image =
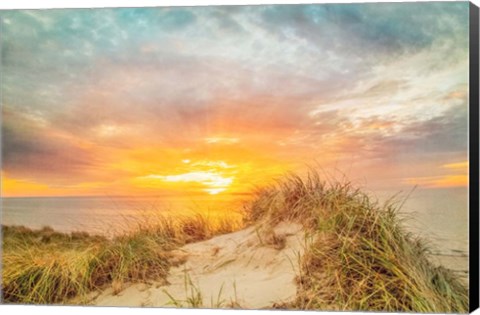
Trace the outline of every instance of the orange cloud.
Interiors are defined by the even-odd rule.
[[[464,162],[459,162],[455,163],[445,164],[442,166],[443,168],[459,170],[458,169],[464,170],[468,170],[469,164],[469,162],[467,161],[462,161]]]
[[[10,178],[3,171],[1,180],[2,182],[2,196],[5,197],[39,196],[51,196],[74,195],[80,196],[81,195],[89,195],[97,188],[104,184],[99,182],[95,183],[82,183],[71,185],[55,186],[32,180]]]
[[[6,177],[5,174],[2,174],[2,184],[1,182],[2,190],[2,197],[10,197],[30,195],[31,196],[38,196],[58,193],[58,190],[52,189],[47,185],[40,183],[29,181],[23,180],[19,180]]]
[[[459,187],[463,187],[468,186],[468,182],[469,180],[468,175],[446,175],[444,176],[418,177],[413,177],[404,179],[404,183],[405,182],[411,185],[416,185],[425,187],[430,188],[438,188]]]

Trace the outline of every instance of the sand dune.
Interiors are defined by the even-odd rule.
[[[168,284],[157,283],[149,284],[133,284],[117,293],[110,287],[93,300],[92,304],[102,306],[140,306],[173,307],[183,306],[208,307],[270,308],[276,304],[291,301],[296,295],[295,278],[298,272],[299,258],[304,253],[305,234],[300,224],[281,222],[270,233],[260,232],[256,228],[252,227],[229,234],[218,236],[206,241],[186,245],[176,251],[175,258],[185,262],[171,269],[167,279]]]

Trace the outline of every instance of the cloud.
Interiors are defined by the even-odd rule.
[[[468,142],[467,143],[468,133],[468,128],[466,122],[467,113],[468,109],[465,103],[461,105],[454,107],[442,114],[425,121],[413,123],[403,128],[400,133],[390,140],[390,145],[387,147],[394,152],[409,152],[410,154],[417,153],[429,154],[433,155],[451,152],[467,152]]]
[[[442,176],[420,177],[407,178],[403,181],[411,185],[416,185],[428,188],[434,188],[457,187],[467,187],[469,180],[468,175],[462,174],[464,175],[450,175]]]
[[[13,112],[4,107],[3,112],[2,137],[2,159],[3,163],[2,167],[10,176],[14,175],[24,178],[38,178],[45,177],[49,179],[55,179],[61,182],[69,182],[78,180],[78,176],[82,177],[87,169],[94,168],[99,160],[80,144],[76,144],[67,137],[55,133],[55,131],[40,125],[31,117],[25,116],[21,114]]]
[[[461,162],[449,163],[442,166],[443,167],[447,169],[460,170],[468,170],[469,164],[469,162],[468,161],[465,161]]]

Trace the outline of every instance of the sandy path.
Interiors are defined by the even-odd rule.
[[[143,306],[174,307],[179,306],[192,307],[192,303],[196,303],[201,300],[201,307],[213,308],[217,307],[270,308],[273,304],[292,300],[296,293],[295,277],[298,271],[298,259],[303,253],[304,248],[305,236],[301,226],[293,223],[281,223],[274,228],[275,235],[284,237],[285,243],[283,248],[272,246],[251,227],[234,233],[218,236],[206,241],[186,245],[178,251],[179,256],[186,255],[186,263],[170,270],[170,274],[167,278],[169,285],[155,284],[151,285],[139,284],[132,285],[115,295],[112,289],[108,289],[102,293],[92,303],[101,306]],[[201,298],[197,295],[201,291]]]

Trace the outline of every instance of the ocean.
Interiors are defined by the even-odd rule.
[[[158,197],[154,196],[142,197],[94,196],[96,197],[46,197],[2,198],[2,225],[22,225],[32,228],[41,228],[47,225],[60,232],[84,231],[91,233],[112,236],[130,229],[140,223],[150,222],[160,215],[173,216],[187,216],[197,212],[208,215],[215,215],[220,212],[225,212],[237,211],[241,209],[245,197],[217,196],[200,196],[190,197],[166,196]]]

